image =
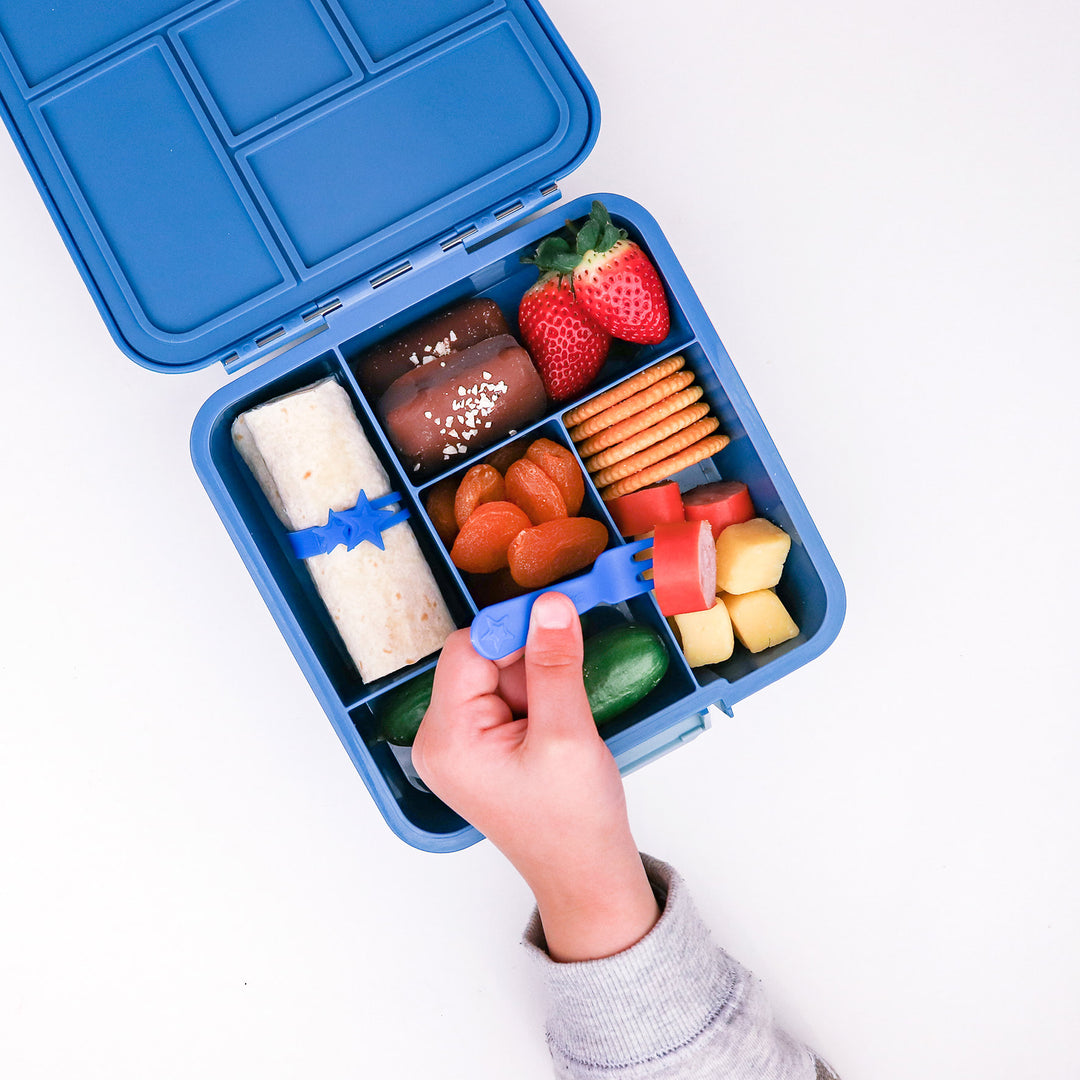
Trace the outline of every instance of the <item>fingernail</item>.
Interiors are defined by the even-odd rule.
[[[545,629],[567,629],[571,624],[571,611],[567,602],[546,596],[538,599],[534,604],[531,617],[533,622],[537,627]]]

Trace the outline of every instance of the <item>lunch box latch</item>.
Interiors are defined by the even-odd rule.
[[[621,774],[626,775],[661,757],[697,737],[711,726],[711,713],[707,708],[664,728],[652,737],[625,749],[618,746],[616,742],[609,744]]]

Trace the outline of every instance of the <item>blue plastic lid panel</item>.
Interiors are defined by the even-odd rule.
[[[525,0],[447,0],[376,5],[352,0],[253,0],[181,5],[146,0],[100,5],[0,0],[0,88],[6,118],[120,346],[145,366],[179,370],[200,366],[228,353],[232,346],[413,249],[453,232],[460,224],[572,170],[594,141],[599,116],[591,89],[541,10]]]

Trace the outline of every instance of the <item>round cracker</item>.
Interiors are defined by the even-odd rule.
[[[607,428],[588,438],[577,447],[579,453],[584,457],[590,457],[629,438],[692,405],[700,399],[704,392],[702,386],[692,385],[678,392],[626,419]]]
[[[633,395],[683,368],[686,360],[680,355],[676,355],[654,365],[620,383],[589,401],[583,403],[566,414],[564,421],[568,428],[578,425],[588,418]]]
[[[628,494],[662,481],[724,449],[731,440],[725,435],[714,435],[705,438],[684,450],[660,461],[627,478],[617,481],[601,490],[601,497],[606,501]]]
[[[601,412],[585,420],[570,431],[571,439],[576,443],[612,425],[620,422],[662,401],[666,398],[688,387],[695,379],[692,371],[679,371],[664,379],[613,405]]]
[[[589,473],[597,473],[654,445],[687,428],[706,417],[709,411],[708,403],[701,402],[685,408],[662,420],[658,423],[603,451],[590,458],[585,463]]]
[[[708,417],[646,449],[597,472],[593,476],[594,483],[599,487],[605,487],[635,474],[659,461],[680,452],[714,432],[719,425],[718,418]]]

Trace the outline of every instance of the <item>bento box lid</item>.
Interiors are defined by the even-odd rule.
[[[5,121],[115,339],[133,360],[152,369],[183,372],[221,360],[231,367],[311,335],[346,286],[363,292],[497,230],[559,197],[557,182],[585,159],[599,132],[596,94],[541,7],[530,0],[228,0],[179,4],[174,0],[119,0],[97,5],[78,0],[0,0],[0,101]]]

